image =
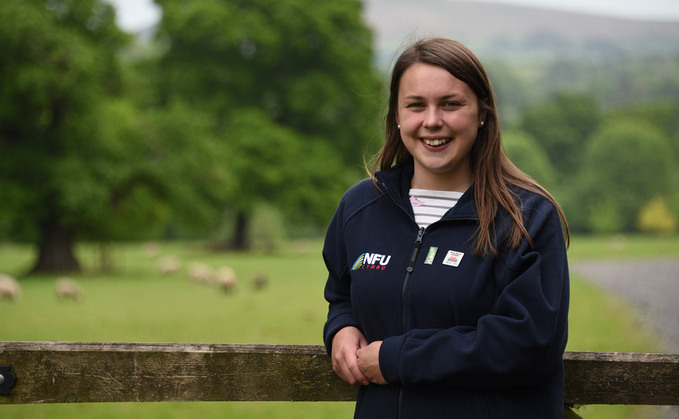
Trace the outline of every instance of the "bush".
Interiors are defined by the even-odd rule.
[[[639,213],[637,221],[637,226],[641,232],[670,234],[676,232],[677,222],[677,216],[670,210],[666,197],[658,195],[646,204],[643,207]]]

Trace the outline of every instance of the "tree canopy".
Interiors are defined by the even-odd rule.
[[[526,110],[523,114],[520,125],[521,129],[531,134],[543,147],[557,171],[567,175],[573,175],[577,170],[581,157],[581,153],[588,138],[598,126],[601,121],[602,117],[600,108],[593,97],[585,94],[563,93],[556,94],[551,98]]]
[[[502,138],[505,150],[508,156],[517,167],[549,189],[556,185],[556,175],[554,167],[551,164],[544,148],[533,138],[528,134],[522,131],[514,130],[509,130],[504,133]]]
[[[170,230],[210,236],[229,209],[246,219],[260,201],[276,205],[292,221],[327,221],[341,192],[356,177],[352,164],[358,167],[366,144],[378,131],[380,86],[372,66],[372,35],[361,19],[360,1],[343,1],[323,4],[306,0],[286,1],[158,1],[165,11],[158,32],[159,53],[144,61],[125,62],[120,54],[132,38],[115,27],[115,10],[103,0],[8,0],[0,10],[0,188],[0,237],[34,241],[40,247],[34,271],[71,271],[81,269],[73,247],[78,240],[106,240],[161,236]],[[234,234],[239,245],[245,245],[246,224]]]
[[[245,108],[261,108],[271,120],[304,135],[315,136],[333,145],[344,162],[359,163],[366,145],[378,132],[381,101],[381,84],[372,63],[372,34],[362,20],[361,12],[362,4],[359,0],[345,0],[330,2],[307,0],[276,1],[272,0],[223,1],[219,0],[155,0],[164,10],[157,37],[167,48],[160,61],[161,77],[160,95],[163,100],[179,97],[198,109],[207,110],[215,119],[215,129],[222,130],[232,111]]]
[[[674,185],[675,163],[669,142],[654,126],[640,121],[615,119],[610,121],[594,134],[585,152],[583,171],[578,179],[581,186],[581,197],[590,196],[585,207],[588,212],[589,228],[594,231],[606,232],[631,231],[635,228],[638,215],[643,206],[657,195],[668,196],[672,191]]]
[[[381,98],[381,86],[372,63],[372,34],[362,21],[360,0],[347,0],[325,3],[308,0],[275,1],[271,0],[224,1],[212,0],[156,0],[163,9],[163,17],[156,36],[165,49],[159,60],[158,104],[180,100],[212,119],[213,130],[229,149],[229,158],[223,162],[233,169],[235,189],[229,200],[231,208],[236,210],[237,222],[231,246],[246,249],[250,214],[257,201],[275,203],[289,216],[305,214],[309,220],[327,221],[340,191],[348,186],[345,166],[359,167],[367,145],[378,136]]]
[[[27,1],[9,0],[0,11],[0,76],[3,80],[0,96],[0,193],[4,205],[0,209],[0,235],[34,241],[39,244],[39,255],[33,271],[72,271],[81,269],[73,250],[75,242],[82,239],[101,240],[134,236],[140,232],[164,228],[163,221],[178,213],[185,219],[200,219],[218,201],[228,178],[216,159],[221,155],[219,143],[209,136],[193,141],[198,133],[210,132],[190,110],[170,107],[162,112],[140,109],[126,97],[125,83],[118,53],[130,38],[115,27],[113,7],[102,1]]]
[[[0,210],[3,228],[39,240],[44,250],[53,242],[73,243],[79,220],[85,218],[88,225],[101,197],[102,170],[95,169],[82,173],[78,166],[92,157],[91,152],[105,144],[95,121],[109,123],[102,117],[103,99],[114,96],[120,91],[121,83],[115,53],[128,39],[114,24],[115,13],[110,5],[97,1],[29,1],[9,0],[0,8],[0,77],[3,81],[0,90],[0,188],[7,199]],[[79,264],[67,247],[59,247],[63,252],[50,255],[41,253],[42,260],[65,269],[77,269]]]

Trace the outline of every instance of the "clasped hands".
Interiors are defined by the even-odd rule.
[[[343,380],[352,385],[369,385],[369,383],[380,384],[387,384],[380,370],[379,363],[379,352],[382,342],[378,340],[368,345],[367,341],[361,331],[354,327],[350,326],[343,328],[337,332],[332,341],[332,362],[335,373]]]

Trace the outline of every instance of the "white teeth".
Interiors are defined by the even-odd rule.
[[[425,138],[421,140],[423,140],[425,144],[436,147],[447,143],[451,141],[451,138],[435,139],[427,139]]]

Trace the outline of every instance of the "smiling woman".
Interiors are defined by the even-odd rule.
[[[461,417],[563,417],[564,378],[563,353],[566,345],[569,296],[569,279],[566,255],[567,228],[563,213],[549,193],[517,169],[503,152],[494,92],[485,70],[475,55],[461,43],[446,38],[426,38],[406,48],[394,65],[385,120],[385,143],[376,158],[372,176],[351,188],[343,197],[327,232],[323,254],[328,272],[325,295],[330,307],[323,339],[337,375],[349,384],[360,385],[355,417],[446,418],[454,411]],[[381,266],[364,264],[368,255],[380,255]]]
[[[475,94],[468,86],[441,67],[423,63],[416,63],[406,70],[401,78],[399,90],[397,120],[403,142],[408,151],[413,157],[415,166],[412,187],[431,190],[446,190],[464,192],[471,185],[473,178],[470,163],[469,152],[485,117],[485,112],[479,112],[479,106]]]

